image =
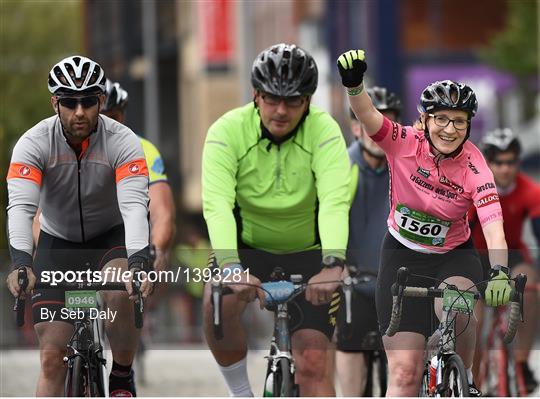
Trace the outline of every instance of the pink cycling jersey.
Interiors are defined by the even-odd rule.
[[[424,138],[424,133],[409,126],[401,126],[385,117],[381,129],[372,137],[386,153],[390,170],[390,202],[391,208],[387,223],[391,234],[408,248],[422,252],[443,253],[455,248],[469,239],[470,231],[467,221],[467,212],[473,203],[476,208],[480,222],[484,226],[496,220],[502,220],[502,212],[492,174],[478,148],[469,141],[465,142],[463,149],[456,157],[443,159],[438,162],[430,150],[430,143]]]

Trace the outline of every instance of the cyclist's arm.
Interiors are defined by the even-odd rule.
[[[507,266],[508,262],[508,249],[505,237],[503,225],[503,215],[492,173],[487,165],[485,160],[478,150],[473,150],[472,155],[471,162],[476,165],[477,173],[470,173],[466,176],[471,185],[470,188],[471,196],[475,206],[478,219],[482,228],[489,254],[490,263],[492,266],[497,265]],[[486,191],[485,187],[490,187]]]
[[[41,213],[41,209],[39,207],[36,212],[35,216],[33,219],[32,229],[34,245],[37,246],[38,240],[39,240],[40,230],[40,223],[39,218]]]
[[[533,187],[528,191],[528,208],[527,212],[531,223],[532,230],[536,240],[537,248],[540,248],[540,201],[538,200],[540,197],[540,187],[537,183],[533,183]],[[540,265],[540,254],[536,260],[538,265]]]
[[[498,220],[483,226],[483,232],[489,253],[490,265],[498,265],[507,266],[508,262],[508,258],[507,243],[506,243],[502,220]]]
[[[129,131],[124,133],[115,135],[116,141],[110,148],[112,148],[113,160],[112,164],[115,170],[118,202],[125,228],[125,239],[129,264],[147,261],[148,257],[149,236],[148,207],[149,198],[148,193],[148,170],[144,156],[138,137],[133,132]]]
[[[42,173],[44,169],[44,158],[38,145],[31,137],[24,135],[17,143],[14,148],[7,178],[8,199],[7,214],[7,222],[9,246],[13,267],[26,266],[32,266],[32,255],[34,246],[32,228],[34,217],[38,208],[42,178]]]
[[[237,230],[233,212],[236,196],[236,175],[238,164],[232,143],[228,138],[225,131],[219,129],[219,121],[209,129],[203,151],[202,178],[202,188],[203,212],[207,225],[212,248],[215,252],[218,265],[222,266],[228,263],[239,263],[237,248]]]
[[[314,147],[312,166],[315,176],[319,206],[318,222],[323,256],[333,255],[344,259],[348,238],[348,216],[350,204],[350,194],[349,190],[350,180],[350,163],[344,140],[339,126],[332,120],[327,127],[328,131]]]
[[[156,248],[158,252],[162,251],[166,252],[170,251],[176,230],[175,222],[176,218],[175,209],[172,191],[168,181],[164,163],[159,150],[148,140],[141,138],[141,142],[148,168],[149,174],[150,219],[151,229],[151,242]]]
[[[369,136],[374,136],[381,128],[383,124],[383,116],[374,106],[371,99],[365,90],[357,96],[348,96],[350,104],[358,120],[364,125],[365,129]]]
[[[175,209],[172,191],[168,183],[164,181],[160,181],[150,185],[149,189],[150,205],[151,243],[156,246],[156,250],[169,251],[172,245],[176,229],[175,224]]]

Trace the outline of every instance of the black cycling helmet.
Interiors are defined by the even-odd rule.
[[[366,89],[367,94],[369,95],[375,108],[380,111],[394,111],[399,115],[402,109],[402,105],[400,100],[396,94],[383,87],[374,86],[370,88]]]
[[[126,108],[128,101],[128,95],[127,91],[122,88],[118,82],[113,82],[107,78],[105,88],[105,93],[107,97],[105,103],[104,107],[100,112],[105,112],[118,109],[122,111]]]
[[[480,147],[485,157],[488,161],[492,161],[496,156],[498,154],[504,152],[512,152],[519,157],[521,153],[521,145],[518,138],[511,129],[507,128],[502,129],[496,129],[485,134],[480,143]]]
[[[311,55],[301,48],[293,44],[286,44],[282,43],[271,46],[260,53],[256,58],[252,67],[251,77],[252,85],[256,90],[282,97],[288,97],[304,95],[311,95],[316,91],[318,80],[318,70],[315,61]]]
[[[470,119],[477,113],[478,103],[474,91],[467,85],[449,80],[444,80],[432,83],[425,88],[421,95],[420,102],[421,112],[430,113],[442,109],[461,110],[467,112]]]

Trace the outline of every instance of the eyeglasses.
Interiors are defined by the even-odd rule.
[[[261,93],[261,96],[264,102],[269,105],[276,106],[280,104],[283,101],[287,107],[297,108],[303,105],[305,101],[306,97],[304,96],[281,97],[266,93]]]
[[[90,108],[98,104],[99,100],[99,96],[86,96],[82,97],[58,97],[58,101],[62,106],[70,109],[74,109],[80,104],[84,109]]]
[[[455,129],[458,130],[465,130],[469,126],[470,120],[458,118],[459,119],[451,119],[444,115],[440,115],[428,114],[429,116],[434,118],[434,121],[437,126],[442,127],[444,128],[448,126],[450,122],[452,122]]]
[[[501,166],[505,165],[510,166],[514,166],[518,164],[519,160],[516,158],[512,159],[506,160],[500,160],[494,159],[488,162],[490,162],[490,163],[500,167]]]

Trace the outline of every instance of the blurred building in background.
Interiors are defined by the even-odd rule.
[[[494,69],[478,60],[477,49],[488,45],[493,36],[503,30],[508,21],[508,1],[494,0],[488,3],[463,0],[346,0],[338,2],[323,0],[262,1],[258,2],[223,0],[188,1],[178,0],[147,0],[106,2],[94,0],[85,0],[83,9],[87,55],[99,59],[110,77],[121,82],[131,94],[127,122],[136,132],[149,138],[158,145],[166,161],[181,209],[197,213],[201,211],[200,181],[202,148],[206,132],[211,123],[228,110],[251,100],[250,69],[252,61],[261,50],[276,42],[295,42],[310,51],[317,60],[320,71],[320,85],[313,101],[329,111],[341,122],[346,122],[346,102],[334,66],[337,55],[350,48],[365,48],[369,62],[368,81],[383,85],[400,94],[405,104],[404,122],[411,122],[417,116],[416,103],[421,90],[431,81],[451,78],[469,83],[479,95],[480,109],[472,136],[477,141],[483,132],[503,124],[516,127],[524,122],[514,76]]]

